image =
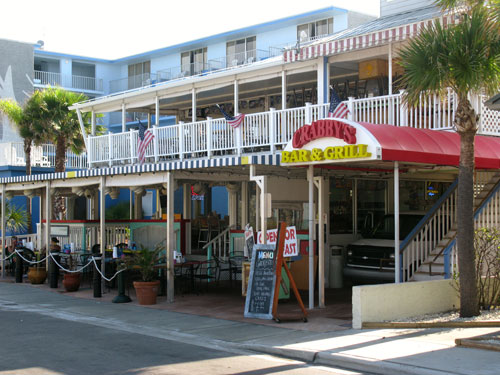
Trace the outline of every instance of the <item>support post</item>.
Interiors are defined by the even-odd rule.
[[[317,211],[318,217],[318,237],[317,242],[318,246],[318,296],[319,308],[325,308],[325,296],[324,292],[325,286],[325,256],[324,252],[325,246],[324,236],[325,238],[324,227],[325,222],[324,219],[324,190],[325,188],[324,183],[325,181],[323,177],[314,177],[314,183],[318,190],[318,207]]]
[[[246,181],[242,181],[241,184],[241,225],[243,229],[248,222],[248,182]]]
[[[351,121],[355,121],[354,108],[354,97],[349,97],[348,100],[347,104],[348,110],[347,119]]]
[[[326,56],[322,56],[317,59],[318,63],[317,64],[317,100],[318,104],[322,104],[327,102],[327,98],[328,94],[327,95],[328,65],[328,59]]]
[[[286,109],[287,105],[287,77],[285,69],[284,71],[283,69],[281,78],[282,78],[281,103],[281,109]]]
[[[105,176],[101,176],[100,181],[100,216],[100,239],[99,239],[101,254],[102,254],[101,271],[104,276],[105,274],[105,252],[106,248],[105,223],[105,188],[106,190]],[[104,290],[104,284],[105,280],[101,278],[101,289]]]
[[[240,114],[239,113],[239,87],[238,80],[235,80],[234,83],[234,115]]]
[[[268,209],[267,194],[267,176],[255,176],[255,165],[250,165],[250,180],[257,182],[257,192],[260,187],[260,229],[262,232],[262,240],[263,244],[267,244],[267,213]],[[258,222],[258,217],[257,220],[256,227]]]
[[[173,173],[169,171],[167,174],[167,234],[167,247],[166,252],[167,260],[166,258],[167,268],[167,302],[172,303],[174,302],[174,258],[173,253],[175,249],[174,220],[174,178]]]
[[[197,119],[196,114],[197,107],[196,98],[196,89],[194,88],[192,88],[192,122],[196,122]]]
[[[401,283],[400,272],[401,265],[400,258],[400,253],[399,249],[400,245],[399,230],[400,225],[399,224],[399,164],[397,160],[394,163],[394,225],[395,231],[394,235],[395,243],[394,241],[395,267],[395,283]]]
[[[155,96],[155,126],[158,127],[159,127],[160,119],[160,110],[159,97],[157,96]]]
[[[186,239],[185,237],[186,254],[190,255],[192,250],[191,247],[191,219],[192,207],[191,188],[191,184],[185,183],[183,185],[183,212],[184,220],[189,220],[185,224],[185,232]]]
[[[269,113],[269,134],[270,150],[272,154],[274,154],[276,149],[276,113],[275,108],[270,108]]]
[[[211,117],[207,117],[206,122],[206,130],[207,150],[207,154],[208,158],[211,158],[212,154],[212,119]]]
[[[95,136],[96,132],[96,114],[92,109],[91,116],[91,132],[92,136]]]
[[[305,123],[307,124],[311,124],[312,122],[312,107],[311,109],[312,103],[307,102],[305,106]]]
[[[179,154],[179,159],[182,160],[184,159],[185,147],[184,121],[179,121],[178,129],[179,143],[179,150],[178,148]]]
[[[308,198],[309,234],[309,308],[312,309],[314,308],[314,212],[313,208],[314,202],[314,167],[310,165],[307,172],[308,188]]]
[[[81,113],[79,108],[76,109],[76,110],[82,136],[85,144],[85,148],[88,150],[89,150],[88,145],[87,134],[86,134],[84,125]]]
[[[122,103],[122,132],[125,132],[126,130],[126,108],[125,103]]]

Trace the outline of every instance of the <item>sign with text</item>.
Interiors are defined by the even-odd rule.
[[[244,252],[244,256],[247,257],[252,254],[252,250],[254,245],[254,234],[253,229],[248,223],[245,227],[245,233],[244,231],[245,241]]]
[[[297,232],[295,226],[291,226],[286,228],[285,239],[285,246],[283,252],[283,257],[290,257],[299,255],[299,251],[297,243]],[[271,230],[267,230],[267,244],[275,245],[277,241],[277,229],[273,229]],[[262,233],[263,232],[259,231],[257,237],[257,243],[262,244],[263,242]]]
[[[252,252],[252,259],[250,269],[250,273],[246,298],[244,316],[250,318],[273,319],[272,312],[276,280],[276,257],[277,252],[274,245],[254,245]]]

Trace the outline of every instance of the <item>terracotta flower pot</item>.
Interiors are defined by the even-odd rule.
[[[45,281],[47,276],[47,272],[45,268],[31,267],[30,266],[28,273],[28,278],[32,285],[33,284],[43,284]]]
[[[137,298],[140,305],[151,305],[156,304],[157,295],[160,282],[159,280],[150,282],[134,281],[133,284],[136,291]]]
[[[80,278],[81,274],[79,272],[77,273],[65,273],[64,275],[63,284],[67,292],[73,292],[78,290],[80,285]]]

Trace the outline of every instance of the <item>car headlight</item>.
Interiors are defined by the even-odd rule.
[[[352,250],[348,250],[347,252],[347,256],[352,256],[353,255],[353,251]]]

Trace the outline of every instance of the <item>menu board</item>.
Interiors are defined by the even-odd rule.
[[[272,319],[273,300],[276,282],[276,257],[277,253],[274,245],[265,245],[257,244],[253,246],[250,273],[246,299],[244,316],[250,318]]]

